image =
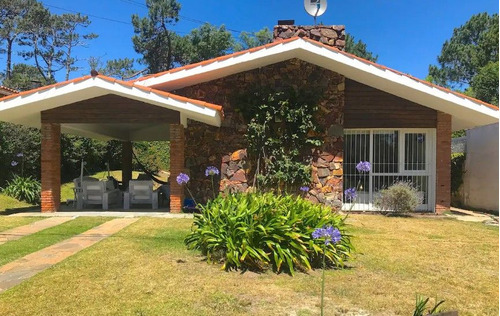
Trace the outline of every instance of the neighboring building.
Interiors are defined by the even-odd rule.
[[[458,202],[465,207],[482,210],[491,211],[498,214],[499,210],[499,124],[498,123],[470,129],[466,132],[465,161],[463,179],[463,184],[459,190],[458,195]]]
[[[345,31],[343,26],[318,26],[312,27],[276,26],[274,43],[126,82],[98,75],[87,76],[21,93],[19,97],[0,98],[0,120],[42,128],[42,211],[55,211],[59,208],[60,164],[60,131],[98,138],[123,140],[124,148],[130,148],[130,140],[170,140],[171,168],[171,212],[180,212],[184,189],[174,181],[179,172],[189,171],[193,192],[201,197],[209,190],[203,173],[207,165],[221,166],[221,189],[230,187],[236,190],[245,190],[251,182],[244,163],[246,156],[244,135],[247,123],[238,111],[233,96],[258,85],[277,90],[287,87],[320,87],[319,123],[327,132],[322,137],[325,144],[314,154],[311,190],[308,199],[340,208],[344,188],[355,185],[354,165],[362,159],[372,162],[372,171],[362,179],[364,185],[355,209],[369,210],[378,191],[399,179],[411,180],[425,196],[420,210],[442,212],[450,208],[450,163],[452,131],[495,123],[499,120],[498,107],[437,86],[344,52]],[[124,150],[124,179],[130,179],[131,150]]]

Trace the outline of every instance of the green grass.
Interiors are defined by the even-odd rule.
[[[0,232],[1,232],[17,227],[30,224],[37,221],[41,220],[43,218],[37,217],[2,217],[0,221]]]
[[[19,208],[34,207],[34,205],[21,201],[19,201],[16,199],[3,194],[0,194],[0,213],[5,210]]]
[[[117,234],[75,255],[0,295],[0,310],[7,315],[291,315],[319,315],[320,270],[300,273],[293,277],[268,273],[259,274],[221,271],[219,264],[209,265],[196,251],[187,251],[182,241],[193,221],[186,219],[143,218]],[[349,221],[357,252],[348,269],[326,271],[326,315],[335,315],[362,310],[374,315],[411,315],[416,293],[445,300],[444,309],[459,310],[460,315],[498,315],[498,228],[452,220],[421,218],[390,218],[379,216],[351,215]]]
[[[101,217],[79,217],[75,219],[24,237],[20,239],[8,242],[4,244],[0,245],[0,266],[34,252],[83,232],[91,228],[101,224],[109,220],[109,218]],[[4,218],[1,218],[0,222],[4,222]]]

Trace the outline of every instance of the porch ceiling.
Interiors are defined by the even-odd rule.
[[[215,126],[220,126],[222,115],[222,110],[221,106],[179,96],[169,93],[98,75],[93,77],[88,76],[8,96],[0,99],[0,120],[17,124],[38,128],[44,123],[60,123],[63,132],[100,139],[141,140],[169,140],[169,124],[187,124],[187,118]]]

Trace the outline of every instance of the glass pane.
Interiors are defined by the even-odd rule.
[[[405,170],[426,170],[426,137],[425,133],[405,133],[405,161],[404,166]]]
[[[370,131],[345,131],[344,140],[344,158],[343,171],[344,175],[343,182],[344,191],[349,188],[356,187],[359,185],[358,196],[355,202],[358,203],[369,203],[369,175],[365,173],[362,174],[356,171],[356,165],[361,161],[369,161],[370,137]],[[350,201],[343,200],[345,203],[349,203]]]
[[[374,173],[399,173],[399,143],[398,145],[399,137],[399,131],[374,131],[373,138],[373,163],[372,165]]]

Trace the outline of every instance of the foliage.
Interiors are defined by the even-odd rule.
[[[2,83],[4,86],[21,91],[25,91],[49,84],[54,83],[46,80],[39,72],[38,69],[34,66],[22,63],[14,64],[12,70],[10,80],[6,74],[6,76]]]
[[[257,158],[259,184],[268,189],[275,188],[279,191],[286,191],[291,188],[295,189],[310,182],[310,169],[309,162],[312,148],[319,147],[323,142],[315,136],[320,132],[314,116],[317,109],[317,94],[312,91],[290,89],[285,92],[270,93],[263,88],[259,88],[246,94],[240,95],[238,100],[239,110],[245,118],[249,122],[246,137],[249,152]]]
[[[40,199],[41,187],[40,182],[30,176],[24,177],[18,175],[14,175],[13,179],[7,182],[6,186],[2,192],[7,195],[21,201],[25,201],[31,204],[40,204]]]
[[[132,17],[132,22],[135,34],[132,38],[132,40],[135,51],[143,56],[142,61],[148,67],[149,73],[157,73],[169,69],[173,66],[174,58],[174,49],[175,43],[178,39],[178,35],[169,29],[170,26],[177,22],[180,9],[180,4],[175,0],[146,0],[146,4],[148,8],[148,16],[141,18],[135,13]]]
[[[270,268],[277,273],[284,271],[293,274],[296,269],[303,270],[321,266],[324,240],[311,238],[315,228],[330,225],[339,229],[342,234],[342,240],[337,243],[329,243],[325,248],[327,264],[331,266],[341,267],[349,256],[353,249],[349,236],[345,231],[344,218],[327,207],[314,204],[299,197],[285,196],[277,196],[270,193],[253,193],[247,194],[240,193],[224,197],[220,196],[201,207],[201,214],[195,214],[194,226],[191,233],[186,237],[185,242],[189,248],[199,250],[208,258],[209,262],[223,262],[223,269],[248,269],[258,271],[262,271]]]
[[[121,59],[117,59],[107,60],[105,65],[102,65],[98,57],[90,57],[89,64],[90,68],[98,71],[98,73],[103,75],[117,78],[121,80],[129,79],[133,77],[139,73],[134,67],[134,59],[125,58]]]
[[[272,42],[273,36],[272,32],[266,27],[256,32],[246,32],[244,31],[240,33],[238,41],[235,45],[234,51],[239,51],[249,49],[255,47],[261,46]]]
[[[454,89],[462,89],[467,88],[466,94],[494,104],[498,104],[498,59],[499,35],[498,14],[489,15],[486,13],[480,13],[472,16],[464,25],[454,29],[452,37],[443,44],[440,56],[438,56],[438,66],[432,65],[429,68],[429,77],[434,83]]]
[[[20,53],[26,60],[33,59],[36,66],[42,76],[48,81],[53,81],[55,72],[65,68],[66,74],[66,80],[69,79],[70,72],[78,69],[75,65],[77,60],[73,55],[75,46],[85,46],[85,40],[95,39],[98,35],[91,33],[82,35],[76,30],[88,27],[91,23],[87,16],[83,16],[79,14],[63,14],[61,15],[53,14],[39,2],[35,2],[31,7],[21,25],[22,33],[19,44],[28,48]]]
[[[434,315],[440,312],[439,308],[441,304],[442,304],[446,301],[442,300],[438,302],[436,298],[436,303],[433,308],[429,310],[426,312],[427,305],[429,301],[429,297],[425,298],[423,296],[417,295],[416,298],[415,309],[413,313],[413,316],[421,316]]]
[[[378,55],[375,55],[371,52],[367,50],[367,47],[365,43],[360,40],[359,39],[356,43],[355,38],[355,37],[349,34],[346,34],[345,41],[345,51],[361,58],[363,58],[369,60],[373,62],[376,62],[378,58]]]
[[[191,64],[225,55],[226,53],[231,51],[234,45],[232,36],[230,32],[226,30],[225,26],[223,25],[218,28],[208,23],[206,23],[196,29],[192,29],[191,33],[179,39],[177,43],[175,54],[175,61],[181,65]]]
[[[21,26],[28,12],[35,2],[34,0],[0,0],[0,44],[4,42],[5,48],[0,50],[1,53],[5,52],[7,56],[6,61],[6,78],[10,79],[12,75],[11,71],[12,61],[13,46],[18,40],[23,31]]]
[[[422,197],[417,189],[413,186],[411,182],[399,181],[392,185],[386,189],[380,191],[380,195],[375,199],[374,203],[377,208],[382,211],[385,212],[402,213],[414,211],[418,205],[422,203]]]
[[[170,162],[170,149],[169,142],[163,141],[151,141],[149,142],[134,142],[133,146],[136,154],[141,163],[151,172],[157,172],[160,170],[169,170]],[[139,166],[135,160],[133,160],[133,166],[134,170],[140,170]]]
[[[457,192],[463,183],[463,176],[465,172],[464,167],[466,157],[465,153],[453,153],[451,157],[451,192],[453,193]]]
[[[0,170],[5,170],[0,173],[0,186],[4,184],[11,177],[11,173],[5,171],[12,169],[11,162],[15,159],[17,154],[22,153],[23,155],[24,167],[24,174],[36,179],[40,173],[40,150],[41,144],[40,131],[33,128],[29,128],[4,122],[0,122]],[[20,165],[15,167],[16,168],[22,167]]]

